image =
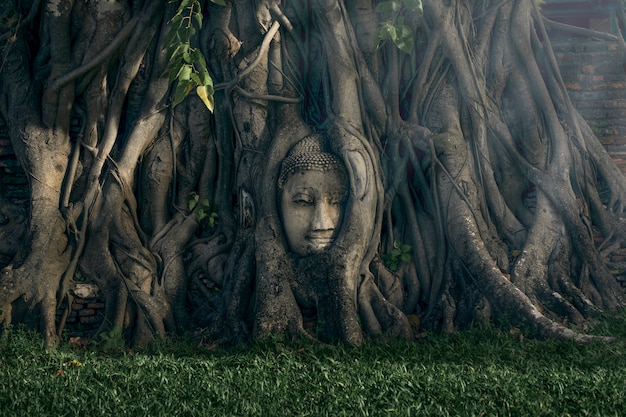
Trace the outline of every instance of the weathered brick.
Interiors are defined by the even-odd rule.
[[[84,317],[80,317],[80,323],[83,324],[99,323],[102,322],[102,318],[98,316],[82,316]]]
[[[91,316],[95,315],[96,311],[93,309],[83,309],[79,311],[79,317],[90,316]]]
[[[582,88],[580,84],[576,83],[568,83],[566,82],[565,84],[567,89],[570,90],[581,90]]]
[[[592,74],[596,73],[595,72],[595,67],[592,65],[584,65],[582,68],[583,73]]]

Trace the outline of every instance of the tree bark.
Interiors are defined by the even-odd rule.
[[[202,52],[214,83],[215,110],[211,114],[191,89],[182,103],[172,106],[175,89],[168,76],[166,52],[178,4],[148,1],[118,2],[78,1],[34,2],[22,0],[0,4],[2,56],[0,63],[1,114],[7,123],[15,154],[29,180],[29,207],[14,208],[5,201],[0,209],[0,253],[8,259],[0,277],[0,323],[7,325],[25,319],[13,313],[24,302],[40,311],[41,326],[50,347],[61,337],[64,323],[56,323],[56,312],[78,275],[100,286],[106,300],[106,315],[98,334],[120,327],[129,342],[140,343],[172,333],[196,332],[215,343],[233,343],[282,333],[314,340],[358,344],[371,337],[412,337],[425,329],[452,331],[478,319],[523,326],[540,335],[586,341],[593,338],[573,331],[585,327],[597,312],[622,308],[626,300],[623,287],[612,274],[597,235],[605,239],[605,248],[620,248],[626,237],[626,180],[568,98],[539,10],[533,0],[423,1],[423,13],[404,2],[361,0],[228,1],[226,5],[189,1],[180,14],[194,29],[187,60],[195,49]],[[283,227],[278,183],[282,163],[293,145],[312,133],[322,136],[346,173],[347,191],[340,205],[341,221],[330,245],[312,254],[296,254]],[[192,20],[198,5],[202,6],[202,27]]]

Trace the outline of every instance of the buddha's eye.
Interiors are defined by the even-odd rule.
[[[295,204],[309,206],[307,205],[312,205],[314,202],[314,200],[310,195],[302,193],[299,193],[294,196],[292,200]]]

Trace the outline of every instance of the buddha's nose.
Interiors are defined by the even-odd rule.
[[[320,201],[315,204],[313,220],[311,225],[313,230],[334,230],[336,221],[334,213],[334,206],[324,201]]]

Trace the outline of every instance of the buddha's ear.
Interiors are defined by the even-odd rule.
[[[372,192],[376,179],[372,177],[373,173],[374,167],[366,149],[363,149],[367,142],[360,130],[356,128],[341,117],[336,117],[333,122],[328,131],[328,137],[333,139],[329,143],[332,150],[336,155],[341,155],[346,166],[347,173],[350,181],[351,193],[357,200],[363,200],[368,194]]]
[[[360,150],[346,150],[344,154],[344,159],[346,162],[348,175],[350,180],[350,184],[353,195],[361,201],[366,196],[369,191],[370,185],[370,180],[367,167],[367,161],[366,159]]]

